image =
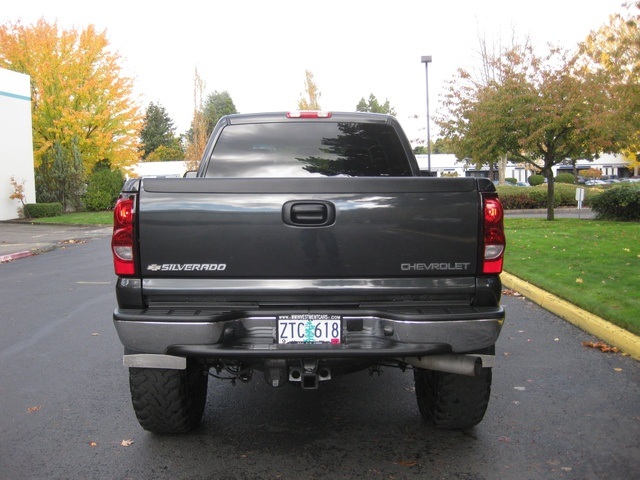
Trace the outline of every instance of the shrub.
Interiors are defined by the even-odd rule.
[[[516,178],[505,178],[505,181],[507,184],[516,185],[518,181]]]
[[[555,181],[556,183],[561,184],[575,184],[575,178],[573,174],[567,173],[561,173],[556,176]]]
[[[90,211],[105,211],[113,208],[118,197],[124,182],[124,178],[121,172],[117,170],[115,171],[106,168],[97,170],[89,176],[87,190],[84,196],[84,204],[86,209]]]
[[[576,192],[576,186],[565,183],[555,183],[554,187],[554,191],[555,195],[560,197],[559,201],[558,206],[572,207],[577,207]]]
[[[583,202],[583,206],[590,206],[593,199],[605,190],[591,187],[578,187],[577,185],[561,184],[556,183],[554,187],[554,192],[556,195],[560,195],[560,201],[558,206],[571,207],[577,207],[578,203],[576,199],[576,192],[577,188],[585,188],[585,197]]]
[[[31,203],[25,204],[23,211],[24,217],[29,218],[36,218],[53,217],[62,215],[62,203]]]
[[[548,188],[546,184],[535,187],[525,188],[506,186],[498,186],[497,189],[500,197],[505,209],[547,208],[547,198]],[[576,186],[567,184],[555,184],[554,189],[554,207],[577,207],[576,192]],[[585,200],[582,206],[590,206],[592,201],[605,190],[599,189],[587,188],[585,192]]]
[[[640,185],[618,185],[601,193],[596,197],[591,200],[591,206],[599,219],[619,221],[640,221]]]
[[[586,188],[585,191],[585,199],[583,202],[583,206],[591,207],[593,200],[601,194],[604,190],[602,189],[590,188]]]
[[[527,188],[508,186],[499,186],[497,189],[502,203],[505,209],[509,210],[520,209],[538,209],[547,207],[547,189],[545,185],[538,188]],[[561,200],[561,196],[559,192],[555,192],[554,199],[554,206],[558,206]]]
[[[534,174],[535,175],[531,175],[528,179],[528,183],[532,186],[535,186],[540,185],[544,183],[544,178],[542,175]]]

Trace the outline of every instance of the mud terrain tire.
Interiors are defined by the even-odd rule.
[[[206,401],[208,378],[208,373],[195,364],[188,362],[186,370],[159,369],[153,368],[129,368],[130,386],[133,407],[140,425],[147,431],[164,434],[171,433],[185,433],[191,431],[199,424],[203,414]]]
[[[418,406],[423,419],[437,428],[442,429],[466,429],[477,425],[482,419],[486,411],[490,396],[492,372],[490,368],[482,368],[480,375],[474,377],[416,368],[414,372],[415,387]]]

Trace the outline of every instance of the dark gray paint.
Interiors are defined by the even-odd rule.
[[[232,278],[379,278],[399,276],[472,276],[476,274],[478,257],[480,195],[472,178],[440,183],[439,179],[420,178],[400,179],[359,178],[309,181],[303,182],[298,179],[268,179],[233,181],[194,181],[190,179],[144,181],[140,195],[138,216],[140,243],[140,260],[143,277]],[[312,202],[329,204],[335,211],[335,220],[327,225],[293,225],[285,220],[289,202]],[[225,271],[151,271],[148,266],[165,264],[185,265],[200,264],[225,264]],[[402,264],[442,265],[441,269],[403,270]]]

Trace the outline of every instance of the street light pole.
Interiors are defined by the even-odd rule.
[[[427,116],[427,146],[428,162],[428,166],[429,176],[433,175],[431,174],[431,155],[430,132],[430,124],[429,101],[429,81],[428,66],[432,60],[432,56],[421,56],[421,62],[425,64],[426,74],[426,94]]]

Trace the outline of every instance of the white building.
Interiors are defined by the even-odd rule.
[[[160,161],[158,162],[140,162],[135,165],[128,167],[125,173],[128,178],[147,177],[182,177],[187,170],[188,166],[186,161]]]
[[[35,203],[35,189],[32,128],[30,76],[0,68],[0,220],[14,219],[18,217],[18,210],[21,206],[20,200],[13,200],[8,198],[15,192],[11,182],[12,178],[24,187],[25,203]]]
[[[431,154],[431,171],[440,176],[456,173],[460,177],[470,176],[477,177],[489,177],[488,167],[478,170],[475,165],[468,165],[464,162],[458,162],[454,154]],[[586,160],[578,160],[577,165],[578,172],[580,170],[592,168],[601,170],[603,175],[616,176],[620,178],[628,177],[634,174],[628,168],[629,162],[623,159],[621,155],[604,154],[592,161]],[[524,165],[508,162],[504,178],[514,178],[519,182],[526,182],[528,177],[535,173],[531,168],[527,169]],[[552,168],[555,174],[562,173],[573,173],[573,167],[569,165],[557,165]],[[416,157],[421,170],[428,171],[428,156],[421,154]],[[496,170],[496,181],[498,175]]]

